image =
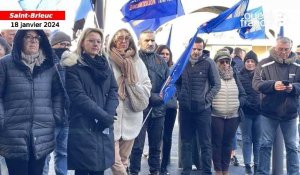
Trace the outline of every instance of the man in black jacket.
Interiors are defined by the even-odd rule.
[[[156,47],[155,42],[155,35],[153,31],[146,30],[140,34],[139,44],[140,46],[139,55],[145,64],[147,68],[149,77],[152,85],[151,94],[149,101],[149,105],[144,111],[144,117],[145,123],[140,132],[134,143],[130,158],[130,168],[129,168],[131,175],[137,175],[140,170],[141,166],[141,160],[145,139],[146,130],[148,134],[149,150],[149,157],[148,162],[150,171],[150,175],[158,175],[160,170],[160,158],[162,135],[164,123],[164,120],[166,109],[165,105],[163,103],[162,96],[160,93],[162,87],[168,76],[168,67],[165,61],[157,54],[155,52]],[[150,117],[146,118],[147,114]]]
[[[218,71],[214,62],[208,55],[203,53],[204,46],[204,42],[202,38],[197,37],[193,46],[189,60],[189,62],[186,66],[180,78],[176,83],[177,84],[179,107],[179,119],[181,139],[182,143],[181,152],[181,159],[183,170],[181,175],[190,175],[192,168],[192,141],[195,134],[198,138],[201,150],[202,170],[202,175],[211,175],[211,160],[212,156],[211,137],[211,104],[213,99],[218,92],[221,85]]]
[[[300,65],[296,61],[297,54],[291,52],[292,42],[288,37],[279,37],[276,41],[276,45],[270,51],[270,56],[261,61],[256,68],[252,84],[254,89],[261,93],[261,110],[262,114],[261,123],[262,127],[261,146],[259,154],[259,163],[256,175],[266,175],[270,174],[270,160],[272,147],[278,126],[280,125],[284,138],[287,156],[287,174],[294,175],[299,175],[299,159],[297,149],[297,108],[299,104],[298,100],[300,93]]]

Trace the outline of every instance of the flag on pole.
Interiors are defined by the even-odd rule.
[[[175,0],[177,3],[176,9],[177,7],[177,12],[173,15],[161,17],[151,18],[153,19],[137,20],[133,20],[129,21],[129,23],[133,29],[136,35],[139,36],[141,32],[148,29],[154,31],[156,31],[160,26],[173,19],[179,16],[181,16],[185,14],[184,11],[181,1],[182,0]]]
[[[78,9],[76,11],[75,20],[73,28],[73,37],[74,39],[78,37],[76,35],[78,30],[82,30],[84,26],[85,22],[85,20],[89,12],[93,9],[91,0],[81,0]]]
[[[173,25],[172,24],[169,32],[169,34],[168,39],[166,44],[170,49],[171,44],[171,40],[172,32]]]
[[[242,0],[236,4],[232,7],[221,13],[216,17],[201,25],[200,28],[199,33],[204,33],[221,32],[228,31],[236,29],[239,29],[241,26],[241,22],[240,22],[248,7],[249,1],[250,0]]]
[[[178,14],[177,13],[178,0],[159,1],[155,0],[130,0],[122,7],[121,11],[124,17],[123,19],[126,23],[132,20],[140,20],[158,18],[169,16]]]
[[[278,35],[278,37],[284,37],[284,28],[283,24],[281,24],[280,29]]]
[[[170,74],[161,90],[163,94],[163,99],[164,103],[167,103],[174,95],[176,91],[175,83],[178,79],[179,78],[188,62],[190,55],[192,49],[198,33],[199,32],[199,28],[196,33],[195,33],[193,37],[190,41],[188,45],[180,57],[177,61],[173,66],[173,69]]]
[[[246,12],[244,16],[241,20],[241,27],[239,30],[239,34],[241,38],[246,39],[264,39],[266,38],[265,31],[265,24],[263,11],[262,6],[255,8]]]

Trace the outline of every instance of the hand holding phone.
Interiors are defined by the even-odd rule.
[[[285,80],[283,80],[282,83],[284,86],[289,86],[289,81]]]

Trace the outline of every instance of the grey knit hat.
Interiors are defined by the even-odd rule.
[[[66,41],[70,42],[71,44],[71,37],[65,33],[61,31],[60,31],[58,32],[57,32],[50,37],[50,42],[51,46],[52,46],[61,42]]]
[[[229,51],[226,49],[220,49],[220,51],[219,49],[215,55],[214,60],[216,62],[222,59],[226,59],[226,58],[230,60],[231,60],[231,57]]]

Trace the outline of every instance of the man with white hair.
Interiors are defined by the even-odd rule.
[[[297,145],[297,109],[299,105],[298,99],[300,94],[300,64],[296,63],[297,56],[298,55],[291,51],[292,43],[291,39],[284,37],[280,37],[276,39],[276,44],[270,51],[270,56],[259,62],[255,71],[252,84],[254,89],[262,94],[261,99],[261,110],[262,114],[261,123],[262,126],[261,131],[261,145],[259,153],[259,163],[256,175],[270,175],[270,160],[272,147],[276,133],[277,128],[280,126],[281,128],[285,144],[287,156],[287,174],[292,175],[299,175],[299,161]]]

